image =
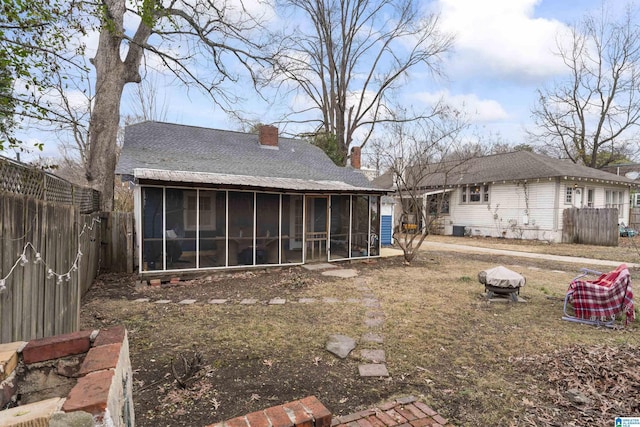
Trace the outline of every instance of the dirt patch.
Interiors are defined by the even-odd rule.
[[[359,350],[371,345],[361,342],[347,359],[337,359],[323,349],[329,334],[342,333],[358,339],[369,330],[364,323],[367,311],[355,279],[332,278],[297,267],[236,273],[214,273],[169,287],[136,287],[135,276],[103,274],[84,298],[81,319],[84,329],[124,323],[129,332],[134,379],[134,396],[137,426],[201,426],[314,394],[336,415],[349,414],[397,396],[416,395],[457,425],[548,425],[549,417],[566,408],[557,395],[575,387],[595,402],[590,408],[574,406],[559,418],[565,425],[582,425],[599,410],[599,425],[608,423],[625,408],[614,402],[635,395],[640,386],[637,367],[617,373],[617,388],[609,388],[597,398],[577,384],[586,380],[567,364],[576,362],[566,358],[573,353],[586,363],[582,369],[593,369],[592,377],[608,375],[607,358],[594,358],[603,353],[627,359],[640,357],[636,324],[622,331],[596,328],[561,321],[562,297],[578,266],[493,256],[424,252],[411,267],[403,266],[400,257],[370,263],[344,264],[344,268],[356,268],[380,301],[386,318],[381,330],[390,378],[362,378],[358,376]],[[528,304],[487,304],[476,278],[477,272],[500,263],[524,274],[528,281],[522,293]],[[200,366],[190,378],[181,378],[193,363]],[[271,298],[286,298],[285,305],[268,305]],[[224,305],[208,304],[209,299],[229,299]],[[256,305],[239,304],[245,298],[257,299]],[[197,299],[194,305],[176,304],[183,299]],[[299,303],[300,298],[315,298],[314,303]],[[136,298],[148,298],[153,302],[133,303]],[[168,305],[154,304],[159,299],[172,300]],[[639,278],[637,271],[632,272],[633,281]],[[175,377],[185,381],[185,389]]]

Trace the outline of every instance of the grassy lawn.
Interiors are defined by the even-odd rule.
[[[640,360],[638,322],[625,329],[613,330],[561,321],[563,298],[569,282],[581,266],[489,255],[423,251],[412,267],[403,266],[400,259],[387,259],[368,264],[344,264],[340,267],[358,269],[359,279],[331,279],[299,268],[247,273],[220,273],[172,287],[135,289],[131,278],[119,276],[102,277],[83,301],[82,327],[101,327],[122,322],[128,327],[134,376],[134,393],[137,426],[201,426],[309,395],[315,395],[336,415],[352,413],[397,396],[415,395],[457,425],[599,425],[612,424],[614,416],[640,414],[636,396],[640,387]],[[385,323],[375,331],[383,334],[389,378],[359,378],[359,349],[375,346],[359,340],[368,329],[364,322],[368,309],[360,302],[364,296],[356,280],[364,280],[381,303]],[[477,281],[477,272],[500,264],[524,274],[528,281],[521,294],[527,303],[488,303],[482,295],[483,288]],[[338,333],[351,335],[359,344],[347,359],[338,359],[324,350],[328,335]],[[171,363],[200,354],[202,365],[183,390],[173,378]],[[545,253],[592,256],[597,251],[613,256],[611,248],[597,249],[564,245],[562,250],[546,244]],[[178,301],[189,296],[198,300],[195,305],[132,303],[138,297]],[[285,305],[268,305],[267,300],[277,297],[288,299]],[[227,305],[214,305],[205,303],[212,298],[227,298]],[[256,298],[258,303],[249,307],[238,303],[245,298]],[[579,404],[571,396],[578,393],[588,400]],[[298,303],[299,298],[316,298],[315,303]],[[640,271],[633,270],[632,281],[640,279]],[[539,245],[530,245],[525,250],[536,250]],[[323,298],[335,298],[339,302],[326,302]]]

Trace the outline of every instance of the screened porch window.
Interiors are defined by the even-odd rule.
[[[185,228],[188,230],[194,230],[197,228],[198,220],[198,198],[199,200],[199,225],[201,230],[216,230],[215,215],[215,192],[211,191],[201,191],[199,194],[195,191],[185,192],[184,201]]]

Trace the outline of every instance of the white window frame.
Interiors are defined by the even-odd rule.
[[[573,203],[573,187],[569,186],[566,186],[565,193],[565,199],[564,203],[570,205],[574,204]]]
[[[216,193],[215,191],[207,190],[203,192],[208,194],[202,198],[202,193],[200,190],[192,191],[186,191],[185,189],[184,194],[183,206],[184,224],[185,230],[216,230],[216,213],[215,209]],[[196,210],[189,209],[189,202],[195,197]],[[207,209],[201,209],[203,202],[208,203],[208,210],[210,215],[204,214],[207,210]],[[211,222],[207,224],[203,224],[203,218],[210,218]],[[190,222],[193,218],[196,222]],[[208,199],[208,202],[204,201]]]
[[[482,185],[469,185],[462,188],[461,204],[488,204],[490,201],[490,184],[484,184]],[[478,200],[471,200],[472,195],[478,197]],[[472,193],[471,190],[473,188],[477,188],[477,192]]]

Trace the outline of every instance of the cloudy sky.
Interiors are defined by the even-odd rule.
[[[565,31],[567,24],[576,23],[588,10],[599,10],[601,2],[596,0],[437,0],[427,6],[440,11],[443,29],[455,35],[455,48],[445,59],[444,68],[447,76],[439,79],[421,78],[420,72],[412,75],[402,95],[402,99],[418,108],[442,97],[452,104],[464,110],[482,133],[500,136],[504,141],[516,144],[525,142],[525,128],[530,125],[530,111],[535,101],[536,89],[561,77],[566,71],[554,53],[557,36]],[[192,125],[239,130],[239,123],[233,120],[197,91],[188,91],[159,80],[162,91],[160,98],[166,100],[166,121]],[[255,116],[265,123],[275,120],[272,109],[256,104]],[[45,156],[58,154],[56,144],[45,141]],[[124,114],[131,109],[131,99],[126,93],[122,105]],[[39,134],[26,136],[41,139],[48,138]],[[610,2],[617,8],[623,2]]]

